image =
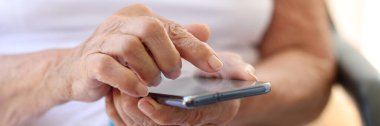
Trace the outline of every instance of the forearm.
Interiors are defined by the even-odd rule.
[[[324,7],[324,2],[320,0],[275,0],[275,8],[272,21],[260,47],[262,59],[260,63],[255,65],[257,72],[258,81],[259,80],[272,82],[272,92],[266,95],[254,97],[243,100],[241,110],[234,121],[244,124],[279,125],[297,125],[305,123],[318,116],[325,104],[328,97],[331,84],[334,77],[334,60],[329,39],[329,31],[326,13]]]
[[[327,59],[320,59],[298,50],[289,50],[283,52],[280,54],[267,59],[256,66],[258,79],[262,81],[268,81],[272,83],[272,92],[265,95],[248,98],[242,101],[240,110],[233,123],[244,125],[260,124],[261,125],[296,125],[303,124],[317,117],[324,106],[328,97],[331,83],[334,73],[334,65],[333,60]]]
[[[60,62],[64,55],[62,54],[67,51],[61,50],[48,50],[50,51],[45,51],[27,54],[13,55],[1,55],[0,58],[1,63],[0,68],[0,112],[1,110],[0,119],[0,125],[18,125],[38,116],[53,106],[63,103],[64,101],[61,95],[55,86],[54,80],[51,75],[55,72],[60,64]]]

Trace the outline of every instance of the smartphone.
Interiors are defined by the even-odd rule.
[[[234,80],[222,79],[209,78],[193,77],[188,78],[184,78],[173,80],[164,79],[157,87],[149,87],[149,96],[156,100],[158,103],[187,109],[219,102],[229,100],[242,98],[252,96],[259,95],[267,93],[271,91],[271,84],[267,82],[251,81]]]

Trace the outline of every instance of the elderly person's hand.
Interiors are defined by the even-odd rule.
[[[157,15],[148,8],[140,4],[136,4],[127,7],[117,12],[105,20],[89,38],[83,43],[75,48],[63,49],[52,49],[34,53],[15,55],[0,55],[2,65],[0,75],[0,84],[7,88],[0,88],[0,101],[8,104],[0,104],[0,109],[3,114],[0,114],[0,125],[22,125],[30,120],[39,116],[54,106],[73,100],[84,101],[94,101],[99,99],[104,96],[113,88],[131,97],[139,97],[148,95],[147,86],[158,84],[161,81],[161,72],[168,78],[173,79],[177,78],[181,72],[181,58],[184,58],[203,71],[212,72],[220,71],[222,63],[218,58],[213,50],[205,43],[194,36],[205,37],[201,32],[195,32],[199,35],[190,33],[202,29],[207,34],[207,27],[200,25],[192,25],[187,29],[171,21]]]
[[[203,34],[199,35],[190,33],[200,29],[205,29],[207,35],[207,27],[200,25],[193,25],[187,29],[175,23],[157,15],[148,8],[140,4],[136,4],[127,7],[115,13],[104,21],[87,41],[74,48],[66,49],[54,49],[33,53],[27,54],[0,56],[2,64],[0,75],[0,84],[4,84],[6,88],[0,88],[0,102],[4,102],[8,104],[0,104],[0,109],[3,114],[0,114],[0,125],[21,125],[45,112],[56,105],[62,104],[71,100],[86,101],[95,101],[106,95],[110,91],[111,87],[116,89],[126,95],[133,97],[139,97],[148,95],[147,86],[158,84],[161,81],[161,72],[168,78],[173,79],[177,78],[181,72],[181,58],[184,58],[203,71],[212,72],[220,71],[222,63],[218,58],[213,50],[206,44],[194,36],[195,35],[201,38],[206,36]],[[195,32],[199,34],[202,32]]]
[[[227,123],[233,119],[238,111],[240,104],[240,100],[232,100],[209,105],[191,109],[191,110],[159,104],[150,97],[145,97],[140,99],[126,95],[115,89],[107,95],[106,104],[107,112],[116,125],[120,126],[125,125],[142,125],[146,126],[153,125],[222,125]],[[201,72],[196,76],[229,78],[247,80],[256,80],[253,67],[249,64],[244,62],[240,56],[232,53],[218,53],[218,55],[223,62],[224,66],[219,72],[213,73]]]
[[[149,9],[142,5],[136,4],[125,8],[114,14],[98,27],[97,31],[84,43],[80,46],[76,48],[65,63],[59,74],[64,74],[59,76],[64,78],[68,88],[69,98],[84,101],[91,101],[96,100],[103,96],[109,91],[110,87],[116,88],[123,93],[134,97],[145,96],[148,94],[146,86],[158,84],[161,79],[160,75],[161,71],[166,77],[173,79],[177,78],[181,72],[181,57],[187,60],[197,67],[204,71],[213,72],[218,71],[222,66],[221,61],[217,58],[215,53],[209,46],[192,35],[191,33],[181,26],[155,14]]]

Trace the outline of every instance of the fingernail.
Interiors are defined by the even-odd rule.
[[[254,74],[254,70],[252,69],[247,69],[246,72],[254,78],[256,79],[256,75]]]
[[[148,91],[147,87],[142,84],[138,84],[137,87],[137,92],[139,96],[147,96],[148,95]]]
[[[177,78],[181,75],[182,63],[183,62],[179,62],[178,66],[172,69],[172,72],[167,75],[168,78],[172,79],[176,79]]]
[[[159,85],[161,83],[162,79],[161,75],[157,76],[157,77],[153,83],[151,84],[150,85],[150,86],[154,86],[154,87]]]
[[[175,79],[179,77],[181,73],[181,70],[178,69],[174,71],[170,73],[169,73],[168,77],[171,79]]]
[[[216,55],[213,55],[209,57],[208,62],[209,66],[216,71],[222,69],[220,68],[224,65],[223,64]]]
[[[153,113],[154,113],[155,109],[152,104],[147,101],[143,101],[138,104],[138,108],[145,114],[149,115]]]

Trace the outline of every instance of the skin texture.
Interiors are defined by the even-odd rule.
[[[188,26],[184,28],[155,14],[144,5],[133,5],[123,9],[106,20],[88,40],[78,47],[73,49],[51,50],[27,54],[0,56],[2,64],[0,70],[0,125],[19,125],[27,123],[53,107],[71,100],[88,101],[95,101],[106,94],[106,101],[107,113],[117,125],[279,125],[302,125],[317,117],[326,103],[334,73],[334,61],[330,47],[327,17],[322,0],[275,0],[275,9],[272,21],[260,47],[261,60],[256,66],[256,74],[259,80],[272,82],[272,92],[265,95],[218,103],[213,105],[201,107],[191,111],[158,104],[149,97],[137,98],[146,95],[146,86],[158,84],[160,71],[167,77],[174,79],[180,74],[180,57],[185,58],[205,72],[198,72],[201,76],[239,79],[248,80],[256,80],[253,67],[234,54],[228,53],[217,53],[224,65],[236,66],[232,69],[226,69],[219,60],[210,60],[216,53],[203,42],[207,40],[210,31],[204,25],[198,24]],[[151,69],[142,69],[141,66],[148,67]],[[146,58],[138,59],[135,55]],[[147,63],[140,66],[139,63]]]
[[[0,116],[0,125],[20,125],[24,124],[43,113],[52,107],[66,102],[71,100],[75,100],[89,102],[97,100],[104,96],[113,88],[131,97],[139,97],[148,95],[147,86],[155,85],[159,83],[161,79],[160,74],[163,73],[167,78],[174,79],[180,75],[181,63],[181,58],[184,58],[203,71],[214,72],[219,71],[223,65],[216,55],[216,53],[205,43],[196,38],[183,27],[173,22],[155,14],[148,8],[140,4],[136,4],[125,8],[114,14],[103,22],[89,39],[76,48],[56,50],[50,50],[28,54],[10,55],[4,55],[0,56],[2,63],[0,70],[0,110],[2,113]],[[190,30],[199,25],[188,26]]]
[[[267,125],[304,125],[316,118],[320,113],[325,105],[327,100],[334,75],[334,61],[329,39],[329,33],[327,19],[323,1],[317,0],[304,1],[300,0],[275,0],[275,9],[272,21],[260,47],[261,56],[261,60],[256,66],[257,77],[263,81],[268,81],[272,83],[272,92],[269,94],[241,99],[239,104],[235,103],[238,100],[225,102],[194,109],[190,111],[158,104],[158,103],[148,97],[132,100],[114,91],[107,96],[107,111],[117,125],[234,125],[238,126]],[[199,72],[199,75],[209,77],[232,78],[246,80],[257,78],[245,78],[248,72],[241,72],[252,66],[240,60],[239,56],[228,53],[222,53],[218,55],[224,63],[222,70],[215,73],[203,72]],[[202,30],[192,34],[201,34],[208,35]],[[141,111],[136,111],[129,109],[137,106]],[[245,66],[240,68],[236,67],[229,69],[229,66]],[[237,113],[235,107],[239,107]]]
[[[276,0],[274,13],[272,21],[260,47],[261,51],[261,61],[255,66],[258,79],[264,81],[268,81],[272,83],[272,92],[266,95],[244,99],[241,104],[239,112],[230,125],[303,125],[318,117],[318,116],[326,104],[335,73],[335,65],[331,47],[329,28],[327,17],[324,6],[324,1],[320,0]]]
[[[116,125],[120,126],[141,125],[147,126],[164,125],[225,125],[234,118],[238,111],[240,104],[240,100],[234,100],[222,102],[211,105],[195,108],[190,110],[174,107],[159,104],[150,97],[136,98],[120,93],[116,88],[106,96],[106,104],[107,112]],[[225,66],[219,71],[212,74],[200,71],[198,75],[206,77],[230,78],[244,80],[256,80],[253,67],[249,64],[244,62],[241,57],[235,54],[226,52],[217,53]]]
[[[138,98],[129,96],[122,93],[118,89],[114,89],[108,93],[106,97],[106,105],[107,113],[116,125],[120,126],[141,125],[147,126],[166,125],[225,125],[235,117],[240,105],[240,100],[235,100],[214,104],[210,106],[200,107],[195,109],[189,110],[159,104],[150,97]],[[223,67],[217,72],[212,72],[198,71],[197,76],[235,79],[244,80],[256,80],[256,76],[254,74],[254,70],[253,66],[243,61],[239,55],[228,52],[219,52],[218,56],[223,63]],[[206,42],[209,35],[209,30],[206,25],[198,24],[195,24],[187,26],[187,30],[200,40]],[[225,113],[221,114],[222,109]],[[165,112],[165,115],[161,114]]]

